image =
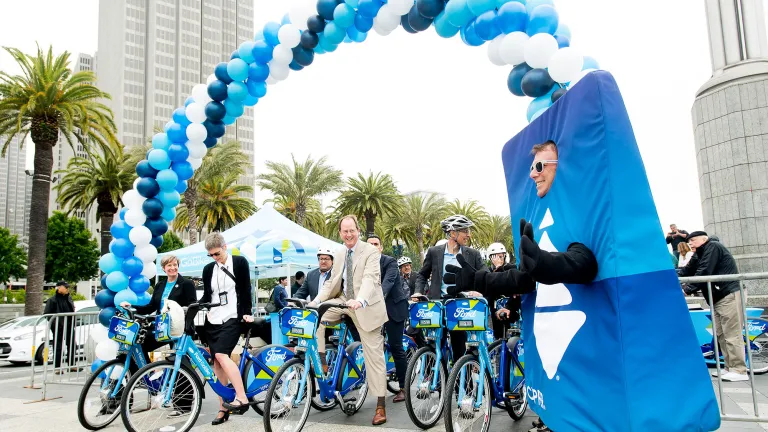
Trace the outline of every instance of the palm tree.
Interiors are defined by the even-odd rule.
[[[347,187],[336,200],[339,212],[343,214],[354,214],[365,219],[367,236],[373,234],[377,217],[384,215],[396,217],[401,215],[402,199],[392,178],[389,174],[382,174],[380,172],[375,175],[371,173],[365,178],[362,173],[358,173],[356,178],[347,179]]]
[[[29,227],[29,239],[28,266],[26,315],[36,315],[42,311],[42,291],[44,280],[49,203],[53,162],[53,149],[62,135],[73,148],[75,140],[87,148],[94,143],[106,148],[108,142],[116,142],[115,133],[116,128],[111,110],[101,101],[111,97],[91,84],[97,80],[91,71],[73,73],[69,68],[69,52],[54,58],[51,46],[46,54],[38,47],[37,56],[26,55],[17,49],[4,48],[22,69],[23,74],[13,76],[0,71],[0,136],[5,137],[1,152],[3,156],[13,137],[20,137],[22,142],[30,135],[35,147],[34,168]]]
[[[309,199],[305,215],[304,226],[309,230],[324,236],[326,235],[327,217],[323,212],[320,201],[316,199]],[[283,196],[267,199],[264,203],[272,202],[275,209],[284,216],[292,221],[296,222],[296,206],[295,202]]]
[[[269,172],[257,176],[256,183],[261,189],[269,190],[276,197],[284,197],[295,204],[295,223],[305,227],[305,218],[310,199],[339,189],[342,185],[342,172],[326,164],[327,157],[323,157],[316,161],[312,160],[310,155],[303,163],[298,163],[292,153],[292,166],[283,163],[267,161],[266,165]]]
[[[115,143],[104,148],[102,152],[98,152],[88,149],[89,157],[73,157],[68,163],[66,170],[57,171],[57,174],[63,174],[61,181],[55,188],[59,193],[57,201],[63,207],[68,209],[68,213],[77,210],[89,211],[95,202],[97,209],[97,220],[100,220],[101,250],[102,255],[108,253],[111,236],[110,228],[115,214],[122,203],[121,197],[124,192],[131,189],[133,182],[136,177],[134,160],[125,157],[122,146]]]
[[[231,173],[222,178],[207,179],[199,187],[198,197],[195,208],[195,216],[202,221],[201,226],[209,231],[221,231],[231,228],[251,216],[257,209],[251,200],[240,197],[239,193],[252,192],[253,188],[247,185],[237,185],[238,174]],[[190,212],[185,203],[181,204],[177,212],[177,216],[174,222],[174,229],[178,230],[188,226]]]
[[[434,232],[440,230],[439,224],[441,217],[445,212],[445,201],[438,193],[425,193],[415,192],[405,196],[403,204],[404,209],[401,219],[403,225],[400,229],[401,232],[411,232],[413,235],[403,239],[411,249],[418,252],[421,259],[423,262],[425,249],[424,244],[430,231]]]
[[[484,245],[489,245],[496,242],[502,243],[505,247],[511,263],[515,264],[515,257],[514,242],[511,223],[510,220],[510,216],[503,216],[493,215],[490,219],[487,232],[489,236],[482,240]]]

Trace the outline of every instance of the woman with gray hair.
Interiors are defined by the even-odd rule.
[[[251,286],[248,262],[244,257],[230,255],[227,251],[225,239],[220,233],[215,232],[208,235],[204,242],[208,255],[215,261],[205,266],[202,273],[204,292],[200,302],[220,304],[207,313],[204,328],[208,345],[214,360],[214,371],[224,386],[231,382],[236,393],[235,400],[226,404],[220,397],[220,410],[212,424],[219,425],[228,420],[229,413],[242,414],[248,410],[249,403],[238,367],[229,356],[237,344],[241,333],[241,322],[254,322],[251,313],[252,307]]]

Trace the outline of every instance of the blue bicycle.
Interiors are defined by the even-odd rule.
[[[185,315],[184,333],[175,343],[174,355],[168,359],[147,364],[131,377],[122,396],[120,412],[126,429],[132,432],[141,431],[188,431],[195,423],[200,413],[202,400],[205,395],[203,389],[206,382],[210,385],[213,391],[228,403],[235,399],[235,389],[230,385],[224,385],[219,381],[206,358],[194,341],[195,329],[194,320],[197,313],[220,305],[202,302],[189,305]],[[285,347],[273,345],[262,348],[254,352],[249,351],[250,327],[246,332],[239,368],[249,403],[254,410],[263,412],[261,405],[266,390],[280,365],[293,358],[293,353]],[[202,378],[194,372],[193,367],[201,374]]]
[[[468,352],[456,362],[447,381],[447,388],[450,394],[444,401],[444,419],[447,432],[487,431],[491,421],[492,406],[504,405],[512,418],[519,421],[527,408],[523,367],[517,356],[523,351],[518,333],[512,332],[513,336],[500,349],[498,366],[494,368],[495,360],[490,357],[487,332],[490,315],[487,300],[483,298],[460,298],[446,301],[445,305],[447,328],[451,331],[466,331]],[[522,377],[517,379],[517,370]]]

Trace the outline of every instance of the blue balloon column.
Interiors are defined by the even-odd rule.
[[[124,206],[111,228],[113,240],[99,264],[105,275],[101,282],[104,290],[95,297],[101,309],[100,320],[106,327],[118,304],[147,305],[149,280],[156,275],[155,261],[165,233],[176,215],[175,210],[195,169],[199,168],[206,153],[245,110],[267,95],[267,86],[286,79],[292,71],[300,71],[313,63],[315,56],[335,51],[342,43],[363,43],[371,29],[385,36],[399,27],[412,34],[433,27],[439,36],[446,38],[458,35],[466,45],[479,46],[488,42],[488,57],[497,66],[513,66],[506,81],[509,91],[515,95],[532,97],[528,110],[528,121],[537,118],[584,75],[598,67],[597,62],[570,47],[571,35],[567,26],[562,24],[551,0],[386,0],[319,0],[310,11],[300,7],[288,13],[280,22],[268,22],[252,40],[243,42],[231,55],[230,61],[218,64],[206,84],[197,84],[183,106],[177,108],[162,132],[152,137],[152,148],[136,168],[138,176],[133,188],[122,195]]]

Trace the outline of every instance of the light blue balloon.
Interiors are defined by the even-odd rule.
[[[541,109],[535,113],[534,114],[531,118],[530,122],[532,122],[537,118],[543,114],[543,113],[549,109],[548,107]]]
[[[238,81],[234,81],[227,86],[227,92],[228,98],[233,100],[237,102],[242,102],[249,95],[248,90],[245,83]]]
[[[151,300],[151,295],[147,292],[146,291],[142,293],[137,295],[137,299],[135,304],[133,305],[140,306],[145,306],[149,304]]]
[[[444,11],[447,19],[451,25],[461,28],[471,21],[475,16],[470,10],[467,4],[467,0],[452,0],[447,3]]]
[[[446,11],[444,9],[434,20],[433,25],[437,34],[441,37],[446,38],[450,38],[456,35],[461,29],[451,24],[446,15]]]
[[[227,72],[230,77],[235,81],[244,81],[248,76],[248,63],[241,59],[236,58],[229,61],[227,65]]]
[[[359,1],[360,0],[345,0],[345,3],[350,6],[356,9],[357,7],[358,9]]]
[[[527,35],[532,36],[541,33],[545,33],[554,35],[559,25],[559,15],[552,5],[540,5],[530,13],[526,29]]]
[[[551,98],[551,94],[553,93],[554,89],[544,95],[539,97],[532,100],[527,109],[527,113],[526,113],[528,121],[532,121],[534,115],[539,111],[547,108],[552,105]],[[556,88],[558,87],[554,86]]]
[[[250,107],[251,107],[257,104],[259,99],[249,94],[243,101],[243,105]]]
[[[106,274],[121,270],[123,259],[119,258],[112,253],[108,253],[101,257],[99,261],[99,268]]]
[[[467,5],[470,11],[476,16],[478,16],[485,12],[492,10],[496,7],[496,0],[467,0]]]
[[[111,291],[120,293],[120,291],[124,290],[128,287],[129,281],[128,277],[121,271],[115,271],[108,274],[106,280],[107,286]]]
[[[222,120],[225,125],[229,125],[234,124],[237,118],[233,116],[227,115],[225,115],[225,116]]]
[[[599,69],[599,63],[592,57],[588,56],[584,56],[584,61],[583,65],[582,70],[591,69]]]
[[[152,141],[152,145],[154,149],[166,150],[170,147],[171,143],[168,138],[166,133],[158,133],[153,136]]]
[[[341,44],[346,36],[346,30],[332,21],[327,23],[323,32],[325,39],[329,42],[333,44]]]
[[[254,41],[257,41],[264,40],[264,36],[263,29],[257,29],[254,36]]]
[[[244,108],[243,104],[228,98],[224,102],[224,106],[228,115],[232,116],[236,118],[241,116],[244,112]],[[247,89],[246,92],[247,94]]]
[[[161,149],[152,149],[149,153],[147,158],[151,166],[157,170],[161,171],[166,169],[170,167],[171,161],[166,151]]]
[[[173,207],[164,207],[164,209],[161,215],[162,218],[168,222],[171,222],[176,217],[177,213],[175,208]]]
[[[178,176],[173,170],[169,169],[165,169],[157,173],[156,180],[161,189],[165,191],[175,190],[175,188],[178,182]]]
[[[164,209],[168,207],[174,207],[179,204],[181,199],[180,195],[177,191],[174,190],[170,191],[161,191],[156,197],[164,204]]]
[[[565,37],[569,39],[570,41],[571,37],[571,32],[569,28],[566,24],[560,22],[555,32],[555,35],[560,35]]]
[[[510,2],[513,1],[520,3],[524,5],[526,4],[526,0],[497,0],[496,3],[497,9],[504,5],[505,4]]]
[[[529,14],[537,7],[541,5],[549,5],[554,7],[554,0],[527,0],[529,1],[523,3],[527,6],[526,7],[527,11]]]
[[[253,41],[246,41],[242,43],[238,48],[238,52],[242,60],[249,64],[254,62],[255,60],[253,56],[252,51],[255,45]]]
[[[354,24],[354,19],[356,14],[353,7],[344,3],[342,3],[337,5],[334,11],[334,22],[342,28],[348,28]]]
[[[132,305],[136,305],[137,297],[133,291],[129,289],[123,289],[115,295],[114,301],[117,306],[123,302],[127,302]]]

